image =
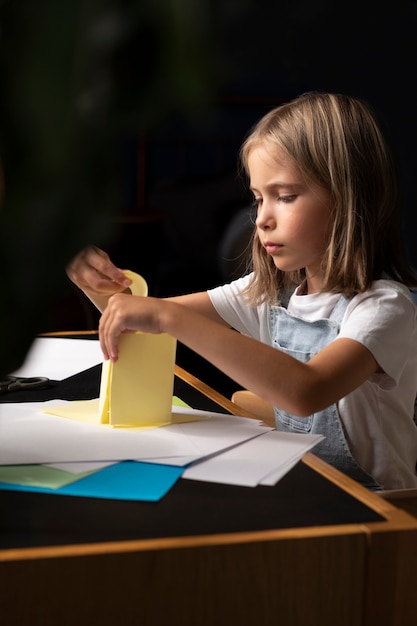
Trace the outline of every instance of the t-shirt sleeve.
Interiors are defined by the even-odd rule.
[[[243,334],[254,338],[265,343],[270,343],[270,336],[268,316],[269,309],[267,305],[253,306],[249,305],[242,293],[249,283],[252,275],[249,275],[219,287],[209,290],[208,294],[214,307],[219,315],[224,320],[233,328]]]
[[[385,280],[375,282],[370,290],[354,297],[348,305],[339,336],[341,338],[350,338],[363,344],[373,355],[385,374],[381,375],[374,375],[373,379],[383,388],[389,388],[397,384],[405,365],[410,358],[415,358],[417,351],[416,308],[408,290],[400,284]]]

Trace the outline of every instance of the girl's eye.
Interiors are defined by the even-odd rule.
[[[278,201],[280,201],[284,203],[289,203],[294,202],[297,196],[295,195],[290,195],[286,196],[280,196],[278,197]]]
[[[295,201],[297,197],[297,195],[293,194],[292,195],[280,196],[277,197],[275,201],[285,203],[290,203]],[[263,201],[264,200],[260,197],[254,197],[253,200],[253,207],[258,208],[262,205]]]

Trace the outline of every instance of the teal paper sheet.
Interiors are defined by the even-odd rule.
[[[0,490],[33,492],[59,495],[139,501],[158,501],[171,489],[184,471],[183,467],[163,465],[132,461],[123,461],[97,471],[58,488],[39,487],[32,485],[0,482]]]

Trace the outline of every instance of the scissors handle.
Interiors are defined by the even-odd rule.
[[[45,377],[24,377],[6,376],[4,380],[0,381],[0,394],[5,393],[9,391],[13,391],[29,389],[42,388],[48,387],[50,382],[49,378]]]

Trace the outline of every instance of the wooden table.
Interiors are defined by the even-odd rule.
[[[416,626],[415,568],[417,552],[417,519],[370,492],[310,453],[274,487],[241,488],[182,480],[158,503],[137,503],[0,491],[0,614],[4,626],[77,626],[88,625],[153,626],[268,626],[274,624],[293,626]],[[185,388],[225,412],[243,414],[234,404],[177,366],[176,379],[186,397]]]

